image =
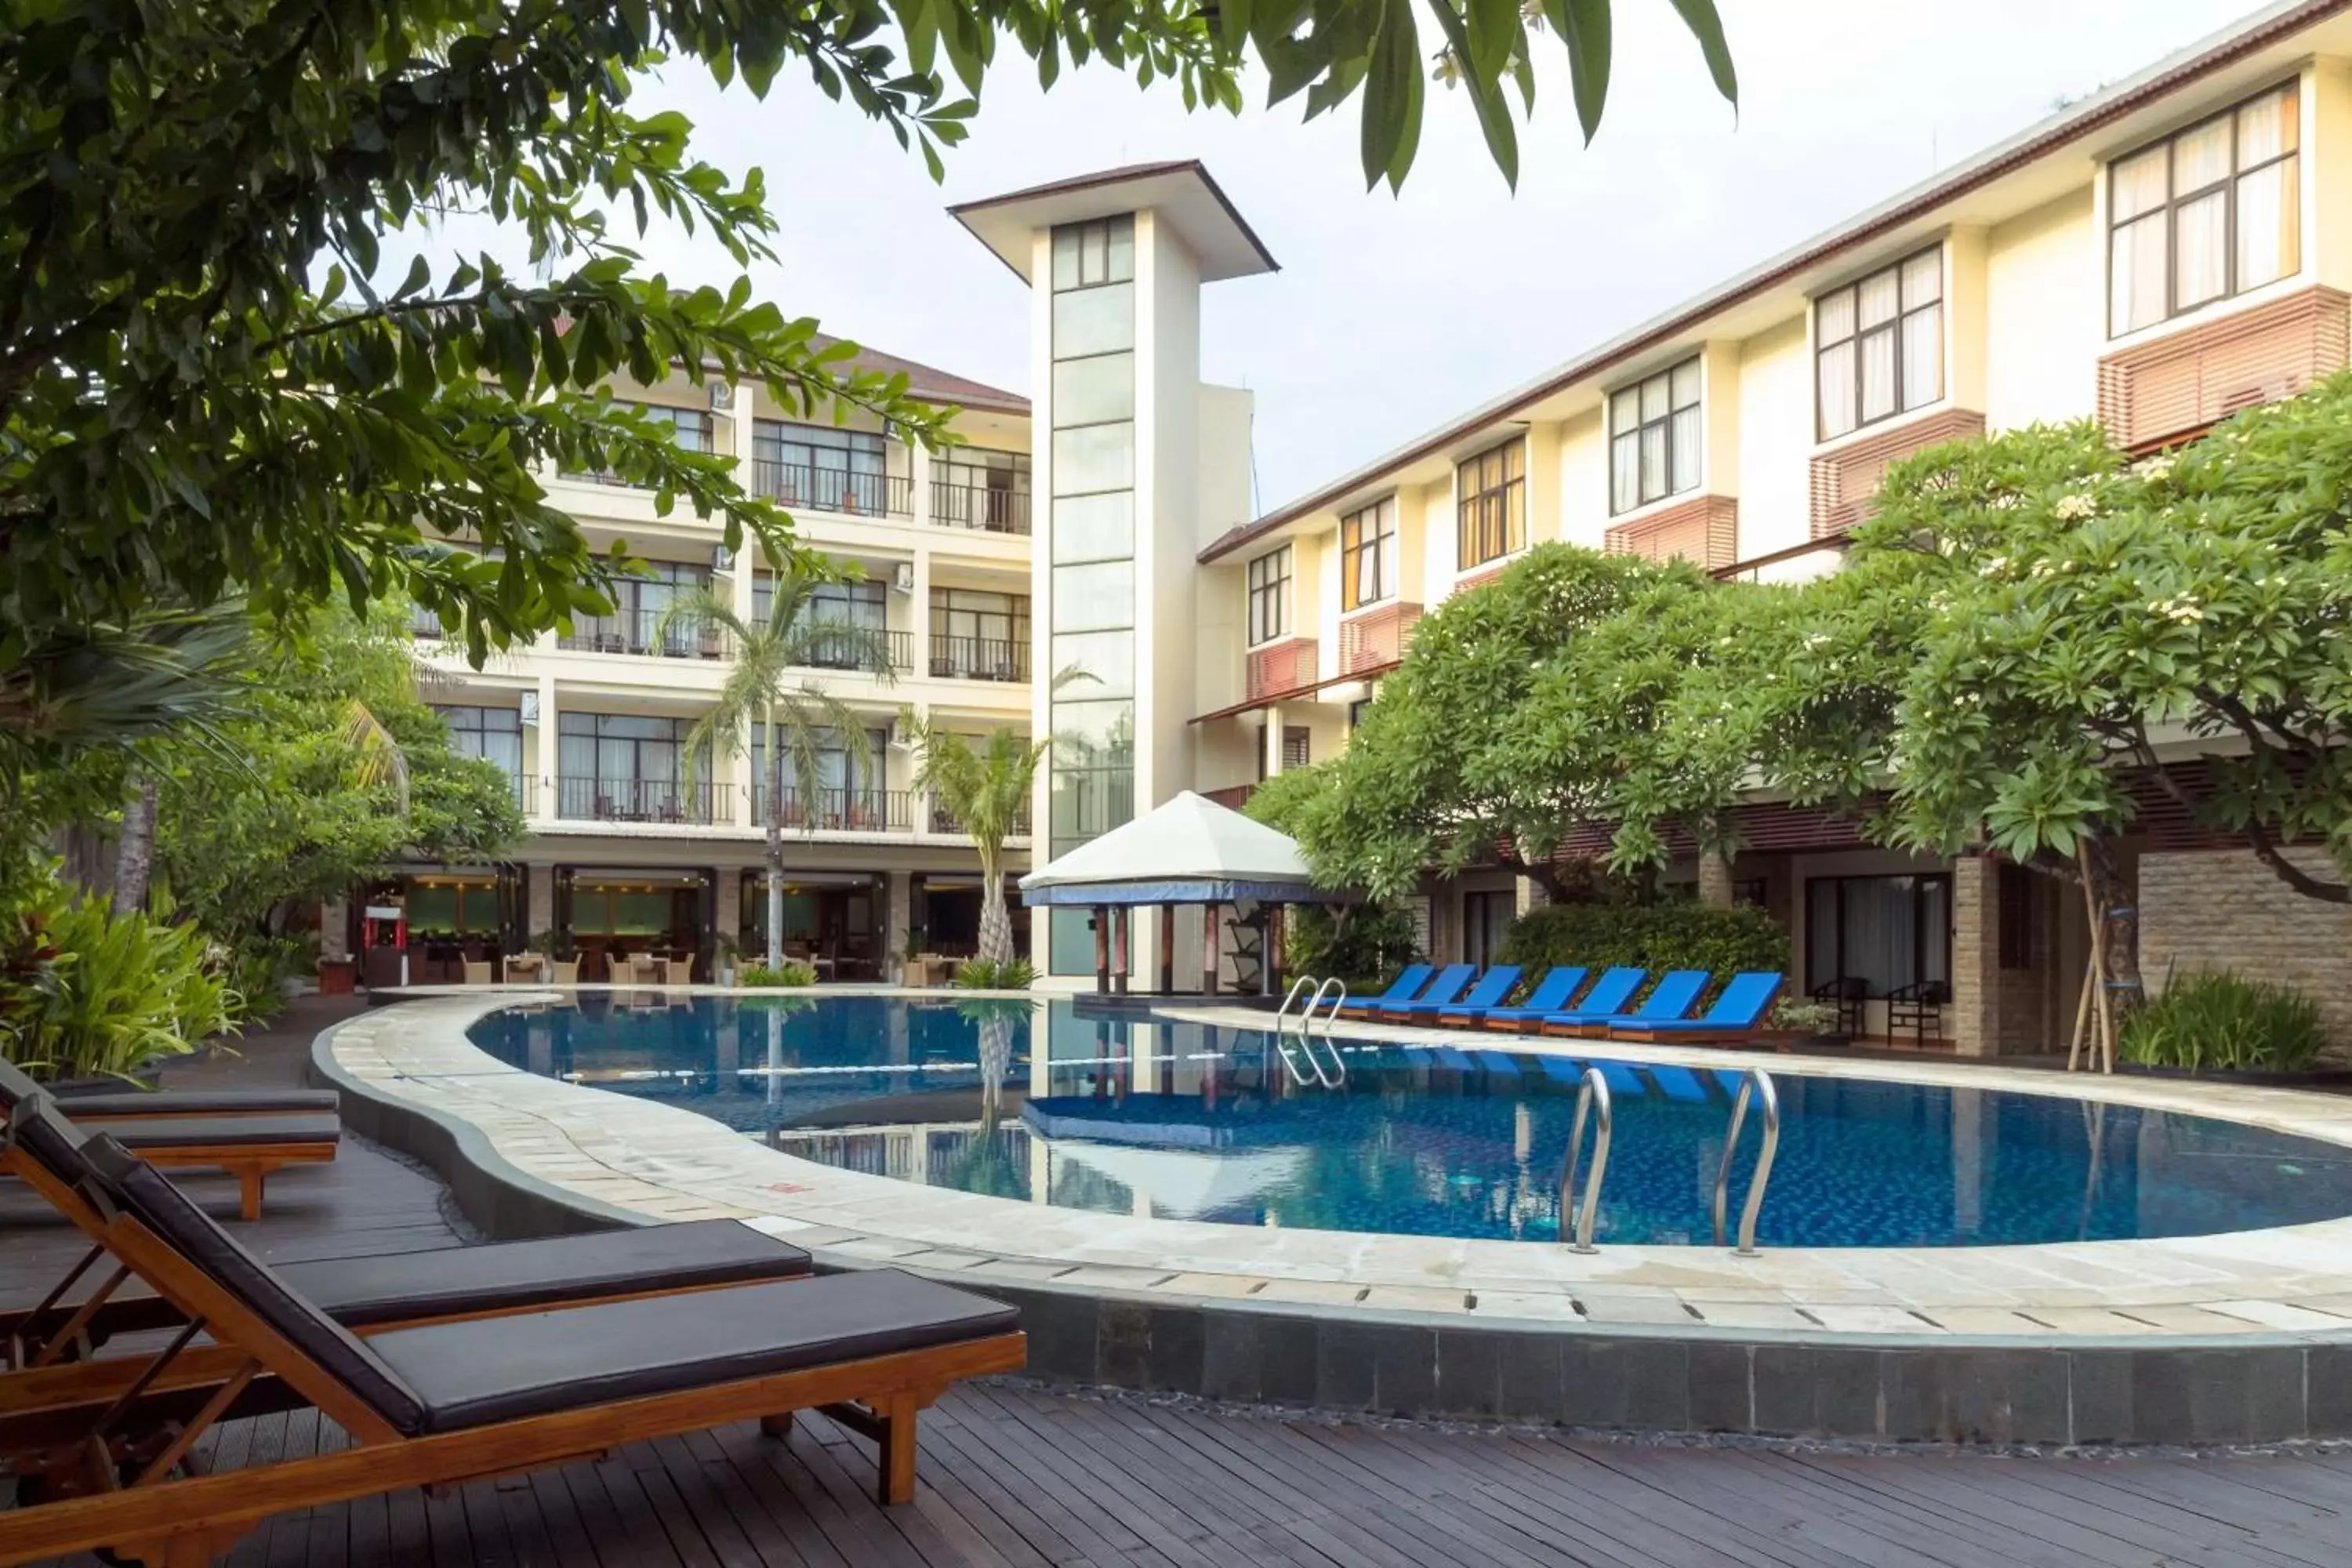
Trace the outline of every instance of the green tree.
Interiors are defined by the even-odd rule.
[[[874,762],[862,719],[843,699],[806,677],[806,669],[822,667],[863,668],[885,685],[895,682],[887,630],[824,614],[816,591],[838,574],[805,562],[774,575],[767,617],[752,623],[739,616],[728,601],[704,589],[681,595],[664,612],[655,637],[665,643],[681,627],[722,634],[731,642],[731,660],[714,705],[689,731],[685,746],[687,784],[715,757],[751,756],[758,782],[754,810],[765,830],[767,966],[781,968],[785,830],[792,826],[813,832],[820,818],[824,756],[831,751],[846,756],[848,795],[859,795]]]
[[[917,755],[915,788],[926,792],[973,842],[983,888],[977,959],[984,964],[1001,966],[1014,957],[1013,932],[1003,893],[1003,847],[1029,807],[1037,767],[1052,745],[1051,740],[1032,742],[1008,728],[994,729],[977,747],[965,736],[940,728],[903,708],[900,721],[910,731]]]
[[[1320,880],[1387,900],[1412,890],[1426,867],[1452,873],[1472,864],[1500,863],[1564,892],[1556,849],[1577,827],[1613,822],[1622,756],[1610,750],[1619,719],[1592,683],[1608,673],[1603,661],[1569,668],[1579,640],[1662,592],[1697,592],[1703,581],[1693,569],[1550,543],[1538,546],[1490,584],[1450,598],[1420,622],[1407,658],[1390,678],[1343,754],[1268,809],[1300,844]]]
[[[11,2],[0,53],[0,625],[21,631],[116,622],[157,601],[205,606],[241,590],[268,616],[340,595],[355,605],[400,589],[441,617],[473,656],[598,608],[614,566],[546,496],[537,476],[550,467],[611,471],[722,521],[726,543],[784,565],[787,519],[722,459],[678,450],[661,427],[603,393],[614,376],[710,375],[758,383],[793,415],[865,410],[930,442],[943,415],[907,398],[904,378],[852,370],[848,344],[819,347],[814,327],[734,287],[685,289],[641,270],[627,240],[656,216],[712,235],[740,265],[767,256],[775,225],[757,171],[739,183],[693,156],[683,116],[631,112],[634,80],[667,59],[764,91],[788,66],[919,148],[936,174],[940,148],[958,142],[1002,39],[1035,61],[1042,80],[1097,56],[1145,83],[1173,76],[1189,103],[1239,109],[1245,62],[1263,65],[1269,102],[1302,93],[1310,116],[1360,94],[1367,177],[1401,180],[1417,145],[1424,73],[1420,14],[1432,20],[1500,165],[1517,172],[1509,82],[1532,107],[1534,33],[1559,32],[1588,136],[1610,82],[1610,0],[1546,0],[1540,7],[1386,0],[1135,5],[1106,0],[852,0],[753,9],[715,0],[425,0],[393,7],[343,1],[163,0],[133,8]],[[486,215],[528,243],[522,273],[485,256],[392,276],[382,252],[454,216]],[[1727,98],[1735,86],[1713,0],[1673,0]]]

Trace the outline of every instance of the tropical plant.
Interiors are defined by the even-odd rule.
[[[685,631],[724,634],[733,643],[733,658],[713,706],[693,725],[685,742],[684,775],[688,788],[717,757],[749,755],[754,763],[756,816],[766,834],[766,968],[782,967],[784,837],[788,826],[813,833],[822,819],[824,759],[829,752],[845,756],[847,798],[859,799],[874,763],[862,716],[829,689],[798,672],[813,668],[850,666],[868,670],[882,685],[895,682],[887,630],[820,613],[819,586],[857,568],[832,569],[802,563],[773,576],[769,611],[763,620],[745,621],[725,599],[705,589],[681,595],[664,611],[655,635],[662,643]]]
[[[1290,974],[1340,978],[1359,993],[1383,984],[1406,965],[1421,959],[1419,926],[1409,911],[1392,905],[1369,902],[1329,909],[1301,905],[1286,911],[1284,925],[1284,972]]]
[[[64,1079],[134,1074],[162,1058],[184,1054],[200,1042],[232,1031],[236,1002],[226,983],[207,961],[205,938],[193,924],[170,924],[136,912],[115,915],[106,898],[62,884],[51,866],[45,874],[21,881],[0,913],[0,1055],[46,1077]]]
[[[1815,1037],[1831,1035],[1837,1030],[1843,1016],[1839,1007],[1832,1002],[1803,997],[1783,996],[1774,1003],[1769,1015],[1773,1028]]]
[[[975,958],[959,964],[953,981],[959,988],[976,990],[1026,990],[1035,982],[1035,969],[1028,961],[1013,958],[1000,960]]]
[[[227,985],[233,1020],[241,1028],[266,1023],[285,1008],[288,984],[317,973],[318,959],[314,934],[281,936],[253,936],[232,945],[215,947],[207,959]]]
[[[2310,1068],[2328,1043],[2325,1024],[2316,1004],[2291,985],[2248,978],[2222,969],[2174,977],[2158,996],[2126,1015],[2120,1030],[2122,1058],[2139,1065],[2198,1070],[2300,1071]]]
[[[977,951],[980,961],[1002,964],[1013,959],[1013,941],[1003,889],[1003,848],[1006,838],[1021,828],[1031,800],[1036,771],[1053,742],[1028,742],[1008,728],[997,728],[976,747],[966,736],[938,728],[908,708],[901,710],[901,722],[911,733],[917,762],[914,782],[972,841],[980,865],[982,901]]]
[[[793,961],[781,961],[773,963],[757,963],[746,967],[740,973],[740,983],[746,987],[763,988],[803,988],[815,985],[817,977],[814,969],[807,964]]]

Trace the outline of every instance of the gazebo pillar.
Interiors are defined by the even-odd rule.
[[[1096,906],[1094,912],[1095,954],[1098,993],[1108,994],[1111,988],[1109,948],[1111,911],[1109,906]]]
[[[1202,993],[1204,997],[1213,997],[1217,994],[1220,957],[1218,947],[1218,904],[1210,901],[1202,907]]]
[[[1176,907],[1172,902],[1160,905],[1159,926],[1160,948],[1159,991],[1164,994],[1172,994],[1174,988],[1174,930]]]
[[[1115,925],[1114,986],[1117,993],[1123,995],[1129,991],[1132,963],[1131,906],[1120,906],[1114,910]]]

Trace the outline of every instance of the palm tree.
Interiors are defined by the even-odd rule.
[[[733,661],[713,708],[691,729],[686,742],[685,781],[690,789],[697,769],[708,756],[752,754],[758,725],[756,774],[764,784],[767,880],[767,967],[781,967],[787,780],[805,803],[821,798],[824,754],[835,750],[847,754],[849,793],[856,795],[873,759],[861,717],[842,700],[794,672],[814,666],[863,668],[885,684],[894,683],[887,630],[814,614],[815,590],[831,577],[814,566],[796,565],[777,574],[765,621],[748,624],[726,600],[706,589],[681,594],[665,611],[655,636],[666,647],[677,626],[724,632],[734,645]],[[803,814],[803,831],[814,830],[814,814]]]
[[[1030,801],[1035,773],[1052,742],[1029,742],[1009,729],[998,728],[976,749],[965,736],[938,730],[906,709],[900,719],[912,735],[918,759],[915,784],[972,839],[980,863],[983,895],[977,958],[982,963],[999,966],[1013,959],[1012,929],[1003,893],[1002,864],[1004,841],[1015,829]]]

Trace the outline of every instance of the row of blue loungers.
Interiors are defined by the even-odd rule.
[[[1517,965],[1495,965],[1480,975],[1475,964],[1407,966],[1385,994],[1339,1008],[1340,1017],[1642,1041],[1733,1044],[1747,1042],[1760,1030],[1786,980],[1777,972],[1744,972],[1732,975],[1702,1015],[1689,1016],[1712,977],[1706,971],[1676,970],[1659,975],[1637,1006],[1631,1005],[1650,974],[1638,967],[1610,967],[1586,985],[1588,968],[1555,966],[1515,1005],[1504,1005],[1523,976]]]

